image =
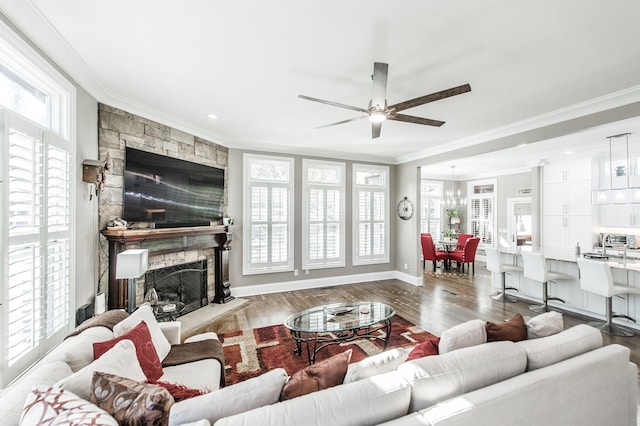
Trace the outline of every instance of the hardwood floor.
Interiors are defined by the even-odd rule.
[[[288,315],[317,305],[336,302],[370,300],[388,303],[396,309],[397,314],[430,332],[439,335],[448,328],[469,320],[478,318],[488,321],[497,322],[510,319],[518,312],[526,318],[536,315],[528,309],[530,302],[522,301],[515,303],[496,302],[489,297],[492,292],[490,281],[490,272],[486,270],[484,262],[476,262],[475,274],[449,273],[443,274],[439,268],[437,273],[433,275],[428,264],[423,276],[423,286],[414,286],[398,280],[388,280],[247,297],[249,304],[221,318],[207,328],[220,334],[228,332],[277,324],[281,324]],[[617,343],[631,348],[631,361],[640,365],[640,335],[627,338],[610,336],[603,334],[604,344]],[[564,312],[565,329],[590,320],[573,314]]]

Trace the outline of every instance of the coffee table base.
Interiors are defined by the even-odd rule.
[[[361,328],[356,328],[348,330],[331,333],[321,333],[305,332],[290,330],[292,337],[296,343],[296,348],[293,355],[300,356],[302,353],[302,345],[305,343],[309,364],[315,363],[316,354],[324,348],[333,345],[360,339],[376,339],[384,342],[384,349],[386,349],[391,335],[391,321],[388,319],[381,322],[379,326],[372,326]],[[386,332],[384,336],[373,334],[383,329]]]

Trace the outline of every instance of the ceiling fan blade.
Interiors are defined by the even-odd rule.
[[[357,117],[349,119],[320,126],[316,127],[316,129],[319,129],[329,127],[346,123],[353,121],[355,121],[366,117],[368,116],[360,116],[358,117]]]
[[[303,95],[298,95],[299,98],[325,104],[338,107],[352,110],[365,113],[366,113],[370,112],[366,109],[361,108],[343,104],[331,101],[324,100]]]
[[[388,110],[401,111],[421,105],[464,93],[471,91],[471,88],[469,84],[463,85],[441,91],[395,104],[388,107]]]
[[[379,123],[371,123],[372,125],[372,139],[377,138],[380,136],[382,123],[381,122]]]
[[[373,84],[373,95],[371,105],[373,107],[377,106],[381,109],[385,109],[386,103],[386,91],[388,71],[388,64],[384,63],[374,62],[374,71],[372,76]]]
[[[386,119],[417,124],[419,124],[432,126],[439,127],[446,123],[442,121],[424,118],[402,114],[392,114]]]

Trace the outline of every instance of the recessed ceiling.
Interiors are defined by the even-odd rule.
[[[640,1],[626,0],[605,3],[597,0],[541,0],[534,2],[477,1],[439,2],[424,0],[359,2],[331,0],[319,2],[246,0],[232,1],[111,0],[103,2],[80,0],[0,0],[0,10],[98,101],[150,118],[232,148],[243,148],[400,163],[484,142],[526,129],[545,126],[582,115],[640,101],[640,24]],[[298,99],[299,93],[365,108],[372,94],[371,76],[374,61],[389,63],[387,100],[391,104],[467,83],[473,88],[471,92],[407,110],[406,114],[446,121],[441,128],[398,122],[384,122],[381,138],[373,140],[367,119],[319,130],[314,127],[355,117],[358,113]],[[628,117],[612,114],[605,119],[614,121]],[[218,120],[206,118],[214,110]],[[545,139],[558,135],[541,132]]]

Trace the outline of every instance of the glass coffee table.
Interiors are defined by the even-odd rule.
[[[395,314],[395,310],[387,304],[375,302],[356,302],[354,303],[340,303],[317,306],[289,316],[284,323],[285,327],[289,329],[296,344],[295,355],[299,356],[302,352],[302,344],[305,343],[309,363],[313,365],[317,353],[325,347],[347,341],[366,338],[384,341],[384,348],[386,349],[391,333],[391,319]],[[378,333],[381,329],[385,333]]]

